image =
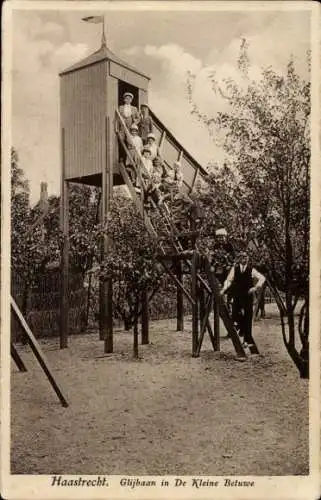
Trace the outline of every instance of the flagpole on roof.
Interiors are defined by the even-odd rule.
[[[105,28],[105,17],[103,14],[102,30],[101,46],[104,47],[106,47],[106,43]]]
[[[89,16],[81,19],[83,20],[83,21],[96,24],[102,24],[101,46],[101,48],[106,47],[106,43],[105,26],[105,17],[104,15],[101,15],[97,16]]]

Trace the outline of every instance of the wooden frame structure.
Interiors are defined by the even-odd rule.
[[[46,359],[44,354],[41,349],[37,340],[33,334],[24,317],[16,302],[12,296],[10,296],[10,306],[15,316],[19,322],[27,339],[29,345],[36,358],[44,372],[48,380],[58,397],[63,407],[68,407],[68,403],[63,395],[61,390]],[[41,213],[32,225],[27,234],[31,233],[32,231],[42,223],[48,211],[48,202],[47,183],[41,183],[41,193],[39,207],[40,205]],[[12,340],[10,341],[10,354],[20,372],[27,372],[27,369]]]
[[[69,196],[70,182],[101,186],[101,205],[100,222],[104,225],[108,214],[114,186],[124,183],[118,165],[118,143],[114,128],[114,114],[120,103],[121,93],[125,90],[133,92],[138,104],[147,103],[149,77],[121,60],[103,44],[100,49],[76,64],[60,73],[61,137],[61,205],[60,222],[63,235],[63,255],[61,265],[61,289],[60,348],[68,347],[68,314],[69,308],[68,295],[69,251]],[[104,342],[105,353],[113,352],[112,283],[110,279],[100,281],[100,315],[99,336]],[[101,258],[109,251],[110,241],[106,235],[101,243]]]
[[[109,211],[114,185],[125,183],[149,233],[157,240],[160,252],[159,259],[162,265],[177,286],[177,330],[184,330],[184,295],[192,305],[193,315],[192,356],[199,356],[205,332],[208,331],[214,351],[220,350],[219,323],[221,317],[228,331],[238,356],[245,357],[245,352],[223,301],[220,296],[218,286],[210,271],[206,268],[206,279],[202,274],[204,267],[198,254],[194,251],[192,257],[187,257],[184,252],[168,209],[162,212],[162,220],[167,229],[169,248],[160,238],[144,208],[143,197],[145,185],[141,173],[145,169],[140,154],[137,160],[133,158],[126,142],[130,135],[125,123],[118,110],[120,100],[119,91],[123,92],[127,84],[137,104],[147,104],[149,77],[121,61],[104,44],[98,51],[61,73],[61,161],[62,165],[61,188],[61,226],[64,236],[64,242],[62,264],[60,347],[65,348],[68,344],[68,279],[69,229],[68,212],[69,182],[76,182],[100,186],[102,190],[101,205],[101,223],[105,222]],[[185,192],[191,192],[198,178],[206,179],[207,173],[197,161],[190,155],[156,116],[150,111],[154,126],[154,130],[164,164],[171,170],[174,161],[180,161],[183,167]],[[100,339],[104,341],[104,349],[106,353],[113,352],[113,331],[112,284],[111,280],[103,280],[100,285]],[[119,146],[134,167],[141,186],[141,195],[138,196],[126,169],[119,155]],[[148,298],[146,293],[141,299],[142,329],[142,343],[148,342]],[[184,287],[182,265],[187,266],[191,275],[191,292]],[[111,243],[106,235],[102,244],[101,257],[108,253]],[[212,329],[209,317],[214,306],[214,321]]]
[[[63,407],[68,407],[68,403],[63,394],[58,383],[55,378],[47,360],[38,343],[22,314],[14,299],[10,296],[10,301],[11,307],[21,326],[27,338],[29,346],[30,346],[32,351],[49,381],[49,382],[59,399]],[[23,362],[15,347],[11,341],[11,354],[19,370],[23,372],[27,371],[26,367]]]

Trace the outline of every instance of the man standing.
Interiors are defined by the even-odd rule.
[[[264,285],[265,277],[249,264],[249,258],[247,252],[240,252],[238,256],[238,262],[231,269],[224,283],[221,293],[222,296],[227,290],[231,291],[233,297],[232,314],[233,321],[238,324],[240,336],[244,337],[243,347],[253,346],[254,342],[252,335],[253,298],[256,291]],[[257,284],[253,284],[255,280]]]

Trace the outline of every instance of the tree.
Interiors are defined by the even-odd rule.
[[[71,272],[80,272],[84,278],[87,271],[92,267],[94,258],[99,252],[99,220],[100,194],[99,190],[85,185],[71,184],[70,189],[69,212],[70,217],[69,222],[70,227],[69,236],[70,251],[69,258]]]
[[[29,293],[32,287],[37,284],[37,279],[45,273],[49,264],[53,264],[58,268],[61,262],[62,238],[62,233],[60,229],[60,197],[54,196],[49,197],[45,212],[40,200],[35,206],[30,207],[30,201],[29,184],[19,163],[19,159],[16,150],[12,148],[11,158],[11,258],[13,281],[13,294],[19,296],[19,302],[23,313],[27,315]],[[92,265],[98,243],[98,223],[97,216],[99,193],[95,189],[80,185],[70,185],[70,276],[79,273],[84,277],[86,272]]]
[[[223,102],[225,107],[210,117],[202,114],[193,99],[193,74],[189,77],[188,90],[193,112],[208,127],[212,135],[219,134],[223,139],[223,146],[227,156],[226,164],[213,175],[211,185],[203,196],[207,195],[207,201],[239,242],[254,242],[257,252],[267,261],[271,277],[278,288],[284,291],[287,325],[284,320],[282,306],[280,312],[283,326],[282,333],[287,350],[303,377],[308,377],[307,335],[299,337],[303,344],[300,353],[296,346],[297,331],[294,312],[298,299],[303,296],[308,302],[309,264],[309,212],[310,150],[309,125],[310,121],[310,83],[299,76],[291,58],[283,75],[275,71],[271,67],[263,69],[260,78],[251,79],[249,75],[251,67],[247,51],[247,43],[243,39],[237,64],[241,78],[238,83],[230,77],[218,82],[214,73],[210,77],[215,97]]]
[[[48,247],[44,244],[42,236],[42,229],[37,225],[33,225],[37,216],[37,209],[33,210],[30,206],[30,200],[29,183],[25,178],[23,170],[19,165],[19,160],[17,152],[13,147],[11,154],[11,262],[13,271],[15,275],[19,275],[24,281],[27,288],[31,285],[35,275],[43,265],[46,256],[48,252]]]
[[[100,190],[79,184],[70,184],[69,199],[69,242],[70,246],[69,257],[69,269],[72,274],[80,273],[84,279],[86,272],[92,267],[94,258],[96,254],[98,246],[99,213],[100,201]],[[50,196],[48,200],[48,210],[42,222],[45,242],[46,246],[52,249],[50,253],[51,261],[58,263],[60,262],[63,238],[60,228],[60,196]],[[41,212],[40,203],[37,203],[33,210],[35,220],[40,216]]]
[[[52,247],[45,242],[42,224],[38,224],[39,212],[38,207],[30,208],[30,199],[29,184],[20,165],[17,151],[12,147],[11,154],[11,257],[12,287],[11,292],[20,307],[23,314],[26,315],[28,311],[28,307],[30,291],[38,275],[43,269],[46,263],[50,258]],[[24,335],[21,340],[25,341]]]

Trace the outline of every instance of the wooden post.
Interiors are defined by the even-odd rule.
[[[223,299],[220,295],[220,288],[217,280],[211,268],[209,260],[205,258],[205,270],[210,286],[212,290],[214,300],[217,302],[220,317],[221,317],[232,341],[237,354],[239,358],[246,358],[246,355],[243,346],[233,324],[233,322],[229,315],[227,307],[224,303]]]
[[[88,282],[87,304],[86,312],[85,325],[84,330],[86,331],[88,327],[90,310],[90,304],[92,288],[92,281],[93,275],[92,277],[92,272],[90,272]],[[100,209],[101,195],[101,190],[98,195],[97,205],[96,212],[95,220],[95,224],[98,224],[101,219]],[[93,266],[94,258],[92,258],[91,261],[91,267]]]
[[[194,301],[192,305],[192,355],[193,357],[197,356],[198,342],[198,291],[197,274],[198,256],[196,252],[194,251],[192,259],[191,279],[192,281],[191,286],[192,290],[191,290]]]
[[[263,285],[259,291],[255,305],[254,304],[253,321],[254,321],[258,319],[259,309],[260,309],[261,301],[263,301],[263,309],[264,311],[265,301],[265,296],[266,284],[266,280]]]
[[[60,221],[60,227],[63,234],[63,246],[61,262],[61,277],[60,308],[60,348],[68,348],[68,324],[69,302],[68,283],[69,285],[69,186],[68,181],[65,180],[65,131],[63,127],[62,131],[61,142],[61,157],[62,167],[61,190]]]
[[[205,315],[205,291],[203,287],[201,285],[199,288],[198,294],[199,292],[199,318],[200,328],[201,330],[203,320]]]
[[[177,331],[184,331],[184,299],[183,292],[181,288],[177,286]],[[182,263],[180,259],[177,259],[175,264],[177,280],[178,280],[183,283]]]
[[[208,333],[214,350],[214,338],[211,326],[209,320],[209,315],[211,311],[212,305],[212,296],[210,293],[208,297],[206,304],[204,301],[204,314],[200,322],[200,333],[198,341],[198,345],[196,353],[197,357],[200,353],[206,329],[208,330]]]
[[[21,312],[16,303],[12,297],[10,297],[11,306],[22,327],[23,328],[28,340],[28,342],[35,356],[48,379],[51,385],[58,397],[63,407],[68,407],[67,401],[63,395],[61,390],[56,380],[55,379],[47,361],[37,341],[25,320]]]
[[[144,344],[149,344],[149,306],[148,293],[145,289],[142,293],[142,312],[141,329],[142,327],[141,334],[141,342],[144,346]]]
[[[87,300],[86,309],[86,314],[85,318],[84,331],[86,331],[88,327],[89,320],[90,306],[91,293],[92,281],[92,274],[90,273],[88,280]]]
[[[105,313],[103,306],[103,290],[104,292],[103,283],[103,279],[99,276],[98,295],[98,300],[99,312],[98,316],[99,336],[99,340],[103,341],[104,339],[103,318]],[[102,188],[101,186],[100,201],[100,205],[97,209],[97,222],[102,225],[103,217],[103,210],[102,205],[103,207],[102,196]],[[100,243],[100,259],[102,263],[104,256],[104,244],[103,239]]]
[[[102,219],[104,223],[106,222],[108,213],[110,208],[110,204],[113,188],[113,150],[112,145],[113,143],[111,135],[113,131],[110,125],[110,117],[105,117],[105,140],[106,152],[105,156],[106,160],[105,166],[102,173]],[[112,281],[110,278],[106,278],[102,284],[101,301],[102,299],[101,310],[102,315],[101,320],[101,335],[103,335],[104,341],[104,353],[113,353],[113,314],[112,291]],[[111,242],[107,235],[105,235],[103,245],[103,255],[107,255],[110,247]]]
[[[24,284],[22,300],[21,307],[22,314],[26,317],[29,305],[30,287],[30,286],[26,281]],[[27,344],[27,340],[25,335],[22,335],[21,338],[21,342],[24,346],[25,345]]]
[[[113,327],[112,304],[112,280],[107,278],[103,279],[100,285],[100,298],[101,302],[100,307],[100,339],[104,340],[104,353],[113,353]]]
[[[106,314],[104,306],[104,298],[103,300],[104,294],[104,280],[100,276],[99,281],[99,340],[104,341],[105,337],[104,322],[103,318],[104,318]],[[101,258],[103,259],[104,254],[103,249],[102,249],[101,254]],[[102,244],[102,248],[103,248],[103,242]]]
[[[218,301],[213,297],[213,302],[214,322],[213,326],[214,332],[214,351],[220,351],[220,309]]]
[[[138,358],[139,357],[138,344],[138,315],[139,301],[137,297],[136,300],[134,311],[134,324],[133,335],[134,333],[133,342],[133,350],[134,358]]]
[[[15,362],[20,372],[27,372],[27,369],[22,359],[16,349],[12,341],[10,345],[11,349],[11,356]]]

